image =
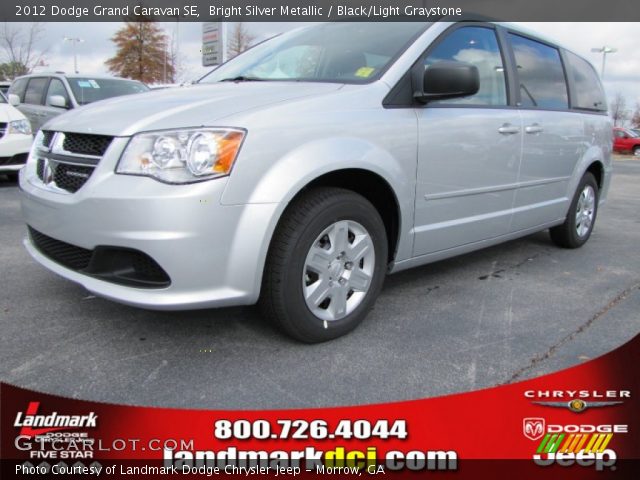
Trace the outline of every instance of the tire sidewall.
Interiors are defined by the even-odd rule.
[[[587,242],[591,235],[597,218],[599,198],[599,191],[597,183],[594,176],[590,173],[584,175],[579,184],[570,207],[568,218],[569,235],[571,236],[571,242],[577,246],[581,246]],[[579,199],[582,192],[587,185],[590,185],[594,189],[595,198],[593,218],[589,230],[585,235],[581,237],[577,234],[576,227],[576,212]]]
[[[376,210],[367,200],[354,194],[344,198],[336,198],[329,205],[324,204],[305,227],[297,240],[289,258],[290,264],[284,279],[286,290],[291,293],[288,305],[289,314],[296,317],[296,324],[304,337],[311,336],[323,341],[338,337],[354,329],[364,318],[372,306],[382,287],[387,266],[387,243],[385,227]],[[302,281],[305,262],[310,248],[321,232],[334,223],[342,220],[348,220],[356,222],[363,226],[371,237],[375,252],[375,262],[374,271],[370,287],[365,297],[358,307],[343,319],[332,321],[325,321],[315,316],[309,309],[304,298]]]

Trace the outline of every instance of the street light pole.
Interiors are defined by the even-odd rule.
[[[74,70],[75,74],[79,74],[77,63],[77,59],[76,44],[84,42],[84,40],[80,38],[76,37],[66,37],[65,35],[64,40],[66,42],[71,42],[73,46],[74,64]]]
[[[618,49],[610,47],[605,46],[598,48],[592,48],[591,51],[595,53],[602,53],[602,57],[601,78],[604,79],[605,66],[606,62],[606,55],[608,54],[617,52],[617,50]]]

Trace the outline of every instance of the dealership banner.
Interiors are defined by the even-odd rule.
[[[46,475],[58,478],[74,475],[102,477],[159,478],[163,476],[281,476],[290,478],[380,476],[443,478],[556,478],[563,479],[638,478],[640,458],[640,417],[638,397],[640,389],[640,335],[609,354],[578,366],[530,380],[462,394],[385,404],[318,409],[236,411],[175,409],[119,405],[85,401],[41,393],[6,384],[1,385],[1,442],[2,479]],[[353,389],[368,378],[353,378]]]
[[[261,22],[276,21],[300,22],[347,21],[433,21],[443,18],[462,20],[477,16],[505,21],[574,21],[587,22],[640,21],[640,10],[635,2],[627,0],[579,0],[559,2],[555,0],[511,0],[507,1],[493,0],[252,0],[192,0],[181,2],[173,0],[103,0],[99,2],[87,2],[79,0],[7,0],[0,3],[0,20],[19,22],[34,21],[57,22],[97,22],[122,21],[132,17],[145,17],[149,20],[192,22],[235,21]]]

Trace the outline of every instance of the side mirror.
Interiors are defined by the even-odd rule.
[[[15,107],[19,105],[21,102],[20,103],[20,98],[18,95],[14,94],[8,94],[8,98],[9,104]]]
[[[49,97],[48,98],[48,104],[51,106],[61,108],[68,108],[67,102],[65,98],[63,96],[59,95],[53,95]]]
[[[422,91],[418,91],[414,95],[417,99],[426,103],[431,100],[463,97],[472,95],[478,92],[480,84],[479,73],[477,67],[469,63],[453,61],[440,61],[431,65],[424,70],[422,81]]]

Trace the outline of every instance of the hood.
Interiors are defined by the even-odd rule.
[[[224,124],[223,119],[231,115],[302,97],[327,93],[342,88],[341,84],[280,82],[226,82],[207,85],[201,85],[153,91],[109,99],[74,109],[55,118],[45,124],[42,129],[81,133],[91,133],[118,136],[127,136],[144,131],[203,126],[242,126]]]
[[[23,120],[27,118],[19,111],[16,108],[9,104],[2,103],[0,106],[0,123],[6,123],[17,120]]]

